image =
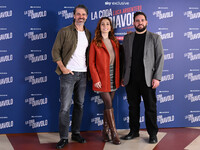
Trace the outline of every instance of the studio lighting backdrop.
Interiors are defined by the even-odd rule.
[[[164,50],[164,57],[165,61],[162,79],[160,85],[157,89],[158,123],[159,128],[180,127],[191,127],[200,126],[200,0],[112,0],[17,0],[1,0],[0,3],[0,134],[11,133],[46,132],[58,132],[59,96],[59,76],[55,73],[56,65],[52,60],[51,51],[57,32],[63,27],[70,25],[73,20],[73,9],[79,4],[83,4],[88,8],[89,12],[87,21],[85,25],[91,31],[93,39],[95,29],[100,18],[106,16],[111,18],[115,31],[115,35],[119,40],[121,44],[124,36],[129,31],[135,31],[133,25],[133,16],[135,11],[142,11],[147,14],[148,24],[147,30],[159,34],[162,39]],[[91,88],[92,84],[90,80],[87,85],[84,107],[84,112],[81,129],[82,131],[93,130],[101,130],[103,123],[103,102],[99,95],[93,92]],[[120,87],[116,93],[113,106],[115,115],[116,125],[118,129],[125,129],[129,128],[128,106],[125,88]],[[141,116],[140,118],[141,128],[145,128],[145,122],[143,101],[141,104]]]

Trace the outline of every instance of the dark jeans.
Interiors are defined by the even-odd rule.
[[[70,120],[70,109],[72,101],[72,96],[73,94],[74,108],[73,106],[72,120],[72,124],[71,129],[72,133],[80,133],[80,128],[82,119],[83,111],[83,107],[84,99],[86,88],[86,73],[84,72],[74,72],[74,75],[69,74],[63,75],[60,76],[60,101],[61,103],[59,115],[59,130],[60,138],[63,139],[68,139],[69,126]]]
[[[129,125],[131,132],[137,133],[139,132],[140,124],[139,119],[140,121],[140,111],[141,95],[142,97],[144,102],[145,112],[145,120],[147,131],[149,135],[156,135],[158,131],[157,120],[157,108],[156,101],[157,103],[156,94],[156,90],[151,87],[147,87],[145,81],[131,81],[126,87],[127,97],[129,105]]]

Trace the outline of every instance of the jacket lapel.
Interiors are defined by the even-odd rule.
[[[147,49],[149,40],[149,32],[147,31],[145,39],[144,50],[144,55],[145,57],[147,53]]]
[[[133,40],[135,36],[135,32],[131,33],[130,32],[130,37],[128,43],[128,45],[130,49],[129,50],[130,56],[132,56],[132,52]]]

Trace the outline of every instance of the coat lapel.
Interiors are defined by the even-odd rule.
[[[112,39],[111,42],[111,43],[115,52],[115,55],[117,53],[116,51],[116,47],[117,48],[115,43]]]
[[[102,48],[106,51],[109,56],[110,56],[106,46],[105,45],[102,39]],[[112,40],[110,40],[112,45],[115,52],[116,54],[116,46],[114,41]]]
[[[106,52],[109,56],[110,56],[108,51],[102,39],[102,47]]]

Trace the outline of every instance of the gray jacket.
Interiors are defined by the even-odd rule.
[[[164,63],[164,55],[161,38],[160,36],[154,33],[147,31],[146,36],[144,48],[144,55],[143,59],[145,76],[147,86],[150,87],[152,86],[152,79],[154,79],[161,80],[163,67]],[[134,32],[124,36],[123,44],[124,52],[124,67],[122,75],[122,80],[123,78],[124,82],[123,84],[126,85],[129,83],[130,75],[132,60],[132,47],[135,34],[135,32]]]

